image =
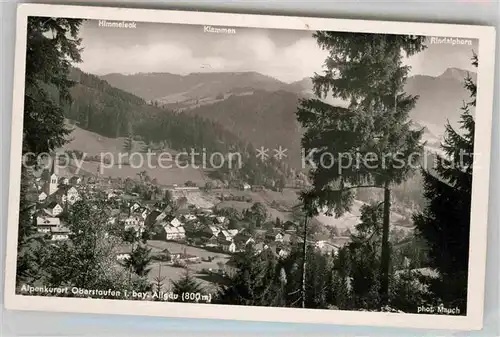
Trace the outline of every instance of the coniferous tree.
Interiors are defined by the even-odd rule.
[[[35,155],[24,158],[28,160],[27,165],[32,166],[39,164],[34,161],[28,161],[41,153],[49,153],[63,145],[69,132],[64,123],[64,113],[60,102],[67,102],[71,100],[69,90],[74,83],[67,78],[71,67],[70,62],[81,62],[78,33],[83,20],[74,19],[37,17],[28,17],[27,37],[24,110],[23,121],[23,139],[22,150],[23,156],[30,152]],[[28,196],[28,186],[33,183],[31,170],[23,166],[21,172],[20,216],[19,221],[18,248],[18,261],[17,266],[18,282],[24,279],[31,281],[39,277],[31,258],[34,230],[33,209],[33,203]],[[56,97],[50,97],[47,86],[52,87]]]
[[[477,88],[469,74],[465,79],[464,87],[470,92],[470,100],[463,105],[460,123],[460,132],[452,128],[448,122],[442,147],[446,155],[438,158],[434,172],[427,170],[422,171],[424,178],[424,196],[428,200],[428,204],[424,210],[414,216],[414,221],[420,235],[426,239],[429,247],[430,266],[436,268],[440,274],[439,282],[434,284],[433,291],[444,302],[447,307],[458,306],[462,314],[466,314],[469,249],[470,220],[474,141],[475,124],[473,114],[476,103],[476,96]],[[473,54],[472,64],[477,67],[478,63],[477,55]]]
[[[150,265],[152,262],[151,249],[143,244],[138,244],[133,250],[129,258],[125,261],[124,266],[131,270],[140,277],[146,277],[151,269]]]
[[[388,298],[390,257],[389,252],[389,235],[391,188],[403,182],[411,173],[419,158],[413,155],[421,152],[420,140],[423,130],[414,131],[408,117],[409,112],[415,105],[417,97],[406,94],[403,89],[410,68],[403,65],[403,58],[419,52],[425,48],[422,37],[398,35],[352,33],[320,31],[314,34],[321,48],[328,51],[329,55],[325,63],[327,69],[323,75],[316,74],[313,79],[315,93],[319,97],[332,96],[347,103],[348,107],[332,106],[319,99],[302,100],[297,112],[299,121],[305,129],[302,144],[306,154],[306,164],[310,164],[313,187],[302,195],[303,200],[308,200],[312,210],[321,210],[325,208],[339,216],[349,210],[354,198],[354,190],[358,188],[378,188],[384,190],[382,244],[380,278],[380,305],[387,304]]]
[[[203,286],[197,281],[194,278],[188,269],[185,269],[185,271],[180,279],[175,281],[171,281],[172,285],[172,292],[178,296],[178,301],[182,301],[182,294],[200,294],[201,297],[204,293],[205,295],[205,290]]]
[[[131,153],[133,148],[133,134],[131,133],[130,132],[126,139],[125,137],[124,146],[124,151],[126,151],[129,155],[129,157]]]

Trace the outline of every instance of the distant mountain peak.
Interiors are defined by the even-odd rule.
[[[475,72],[466,70],[460,68],[454,67],[450,67],[445,70],[439,77],[442,78],[446,78],[453,79],[461,81],[463,81],[465,77],[466,77],[468,73],[472,76],[476,74]]]

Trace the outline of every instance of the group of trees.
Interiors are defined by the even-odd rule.
[[[73,82],[67,78],[70,70],[70,62],[81,62],[79,51],[80,41],[78,37],[78,32],[83,20],[30,17],[28,21],[26,57],[25,86],[22,154],[33,153],[33,158],[42,153],[49,153],[63,145],[69,132],[64,123],[64,113],[62,107],[52,99],[50,89],[56,88],[58,101],[71,101],[70,90]],[[33,219],[35,205],[29,197],[29,186],[33,185],[34,179],[32,173],[25,166],[21,166],[21,185],[19,218],[17,270],[18,282],[26,281],[35,282],[41,277],[40,262],[35,252],[40,251],[44,248],[36,237],[36,230]],[[32,161],[30,165],[41,164]]]
[[[351,237],[353,241],[343,248],[332,258],[319,253],[305,241],[290,254],[291,269],[285,262],[268,255],[242,254],[236,262],[239,271],[232,279],[232,283],[219,293],[218,302],[232,304],[299,306],[310,308],[337,308],[342,309],[387,310],[387,304],[407,312],[415,312],[417,305],[442,305],[459,308],[462,315],[466,313],[473,152],[474,120],[471,110],[475,107],[477,86],[469,75],[465,80],[465,85],[472,98],[462,106],[461,130],[454,130],[448,123],[443,146],[445,157],[438,157],[436,168],[421,168],[425,202],[422,210],[412,217],[417,229],[415,235],[407,237],[390,230],[391,190],[401,184],[414,173],[412,169],[418,162],[418,154],[422,152],[421,131],[413,129],[408,114],[418,99],[407,94],[402,90],[410,67],[403,65],[402,58],[419,52],[425,48],[423,37],[325,32],[319,32],[315,34],[320,46],[329,52],[326,75],[316,75],[313,80],[317,96],[330,95],[351,102],[347,108],[333,107],[317,99],[304,100],[299,107],[297,115],[305,130],[303,145],[307,150],[319,150],[312,160],[316,164],[311,170],[312,188],[303,193],[300,220],[302,224],[304,239],[308,239],[309,219],[321,209],[327,209],[338,216],[350,210],[354,190],[366,188],[383,190],[383,200],[362,207],[360,221]],[[375,154],[369,164],[350,167],[341,161],[324,166],[322,162],[324,153],[351,153],[354,159],[357,154]],[[397,153],[407,160],[403,166],[395,166],[394,157],[383,157],[388,153]],[[474,53],[472,63],[477,66],[477,57]],[[291,284],[290,293],[283,290]],[[295,294],[295,299],[288,298],[289,294]]]

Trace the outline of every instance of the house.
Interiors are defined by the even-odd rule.
[[[220,242],[228,241],[232,241],[233,240],[233,236],[226,230],[222,229],[217,235],[218,238]]]
[[[214,236],[217,237],[220,231],[221,230],[217,227],[212,225],[208,225],[203,227],[203,233],[207,234],[206,235],[206,236],[210,237]]]
[[[185,239],[186,235],[186,232],[184,227],[182,226],[178,226],[180,227],[177,227],[179,239],[181,240]]]
[[[214,223],[221,225],[227,225],[229,222],[230,221],[226,218],[228,217],[222,216],[216,216],[214,219]]]
[[[50,229],[51,235],[51,240],[54,241],[61,241],[69,239],[69,236],[70,232],[68,228],[61,226],[55,226],[57,227],[53,227]]]
[[[132,228],[138,229],[144,227],[144,221],[141,216],[136,215],[132,215],[124,219],[125,229]]]
[[[38,201],[41,202],[45,201],[47,199],[47,195],[46,193],[42,191],[38,196]]]
[[[265,237],[266,241],[271,242],[278,242],[282,243],[284,240],[284,233],[279,229],[275,228],[272,230],[270,230],[266,232]]]
[[[198,218],[197,219],[196,215],[190,214],[185,214],[183,217],[185,221],[189,222],[194,221],[196,221]]]
[[[230,253],[234,253],[238,250],[237,249],[235,242],[225,240],[227,241],[222,242],[221,245],[223,251],[226,252]]]
[[[238,234],[234,235],[233,240],[236,246],[236,250],[238,251],[243,250],[247,247],[252,244],[255,244],[255,241],[250,235],[242,233],[236,233]]]
[[[183,227],[182,226],[176,227],[168,225],[164,227],[166,235],[166,240],[171,241],[175,241],[184,240],[185,238],[185,231]]]
[[[82,182],[82,178],[78,176],[74,176],[69,179],[69,183],[73,185],[80,185]]]
[[[247,183],[243,183],[240,185],[240,189],[243,190],[249,190],[251,189],[251,185],[250,185]]]
[[[55,192],[54,194],[57,200],[58,201],[62,204],[66,204],[67,203],[71,205],[72,205],[81,198],[76,188],[72,186],[68,185],[64,185]]]
[[[63,211],[63,208],[56,202],[50,202],[52,203],[48,204],[46,208],[44,209],[45,213],[46,213],[52,216],[56,216],[60,215]]]
[[[281,232],[277,232],[279,233],[276,233],[275,237],[275,241],[278,242],[283,242],[284,238],[284,236]]]
[[[146,207],[141,207],[136,209],[130,214],[141,218],[145,221],[149,213],[149,209]]]
[[[60,185],[68,185],[69,183],[69,178],[65,177],[61,177],[60,179],[59,177],[59,181],[58,179]]]
[[[212,237],[208,239],[205,245],[205,246],[210,247],[217,247],[218,245],[218,237],[216,236],[212,236]]]
[[[228,229],[227,232],[233,237],[237,235],[239,231],[237,230],[239,229]]]
[[[174,227],[176,227],[183,226],[183,223],[179,220],[176,218],[174,218],[174,219],[170,221],[170,225]]]
[[[130,207],[130,212],[133,212],[141,207],[141,205],[136,202],[134,202]]]
[[[38,232],[45,233],[49,233],[51,229],[51,228],[55,227],[60,226],[61,223],[59,218],[53,217],[47,217],[37,216],[36,220],[37,230]]]

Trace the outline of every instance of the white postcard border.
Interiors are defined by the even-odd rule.
[[[361,325],[466,330],[480,330],[483,324],[490,165],[494,71],[495,31],[494,27],[463,25],[314,18],[262,15],[234,14],[140,9],[30,4],[22,4],[18,7],[16,35],[11,149],[5,292],[6,309],[65,312],[159,316],[305,323],[321,323],[345,325]],[[476,114],[475,153],[480,152],[481,156],[475,157],[473,175],[467,316],[452,316],[307,309],[261,307],[117,300],[62,298],[15,295],[20,179],[25,73],[27,22],[27,16],[67,17],[86,19],[98,19],[181,24],[212,25],[217,26],[309,30],[326,30],[377,33],[406,34],[447,37],[479,38],[478,88]]]

